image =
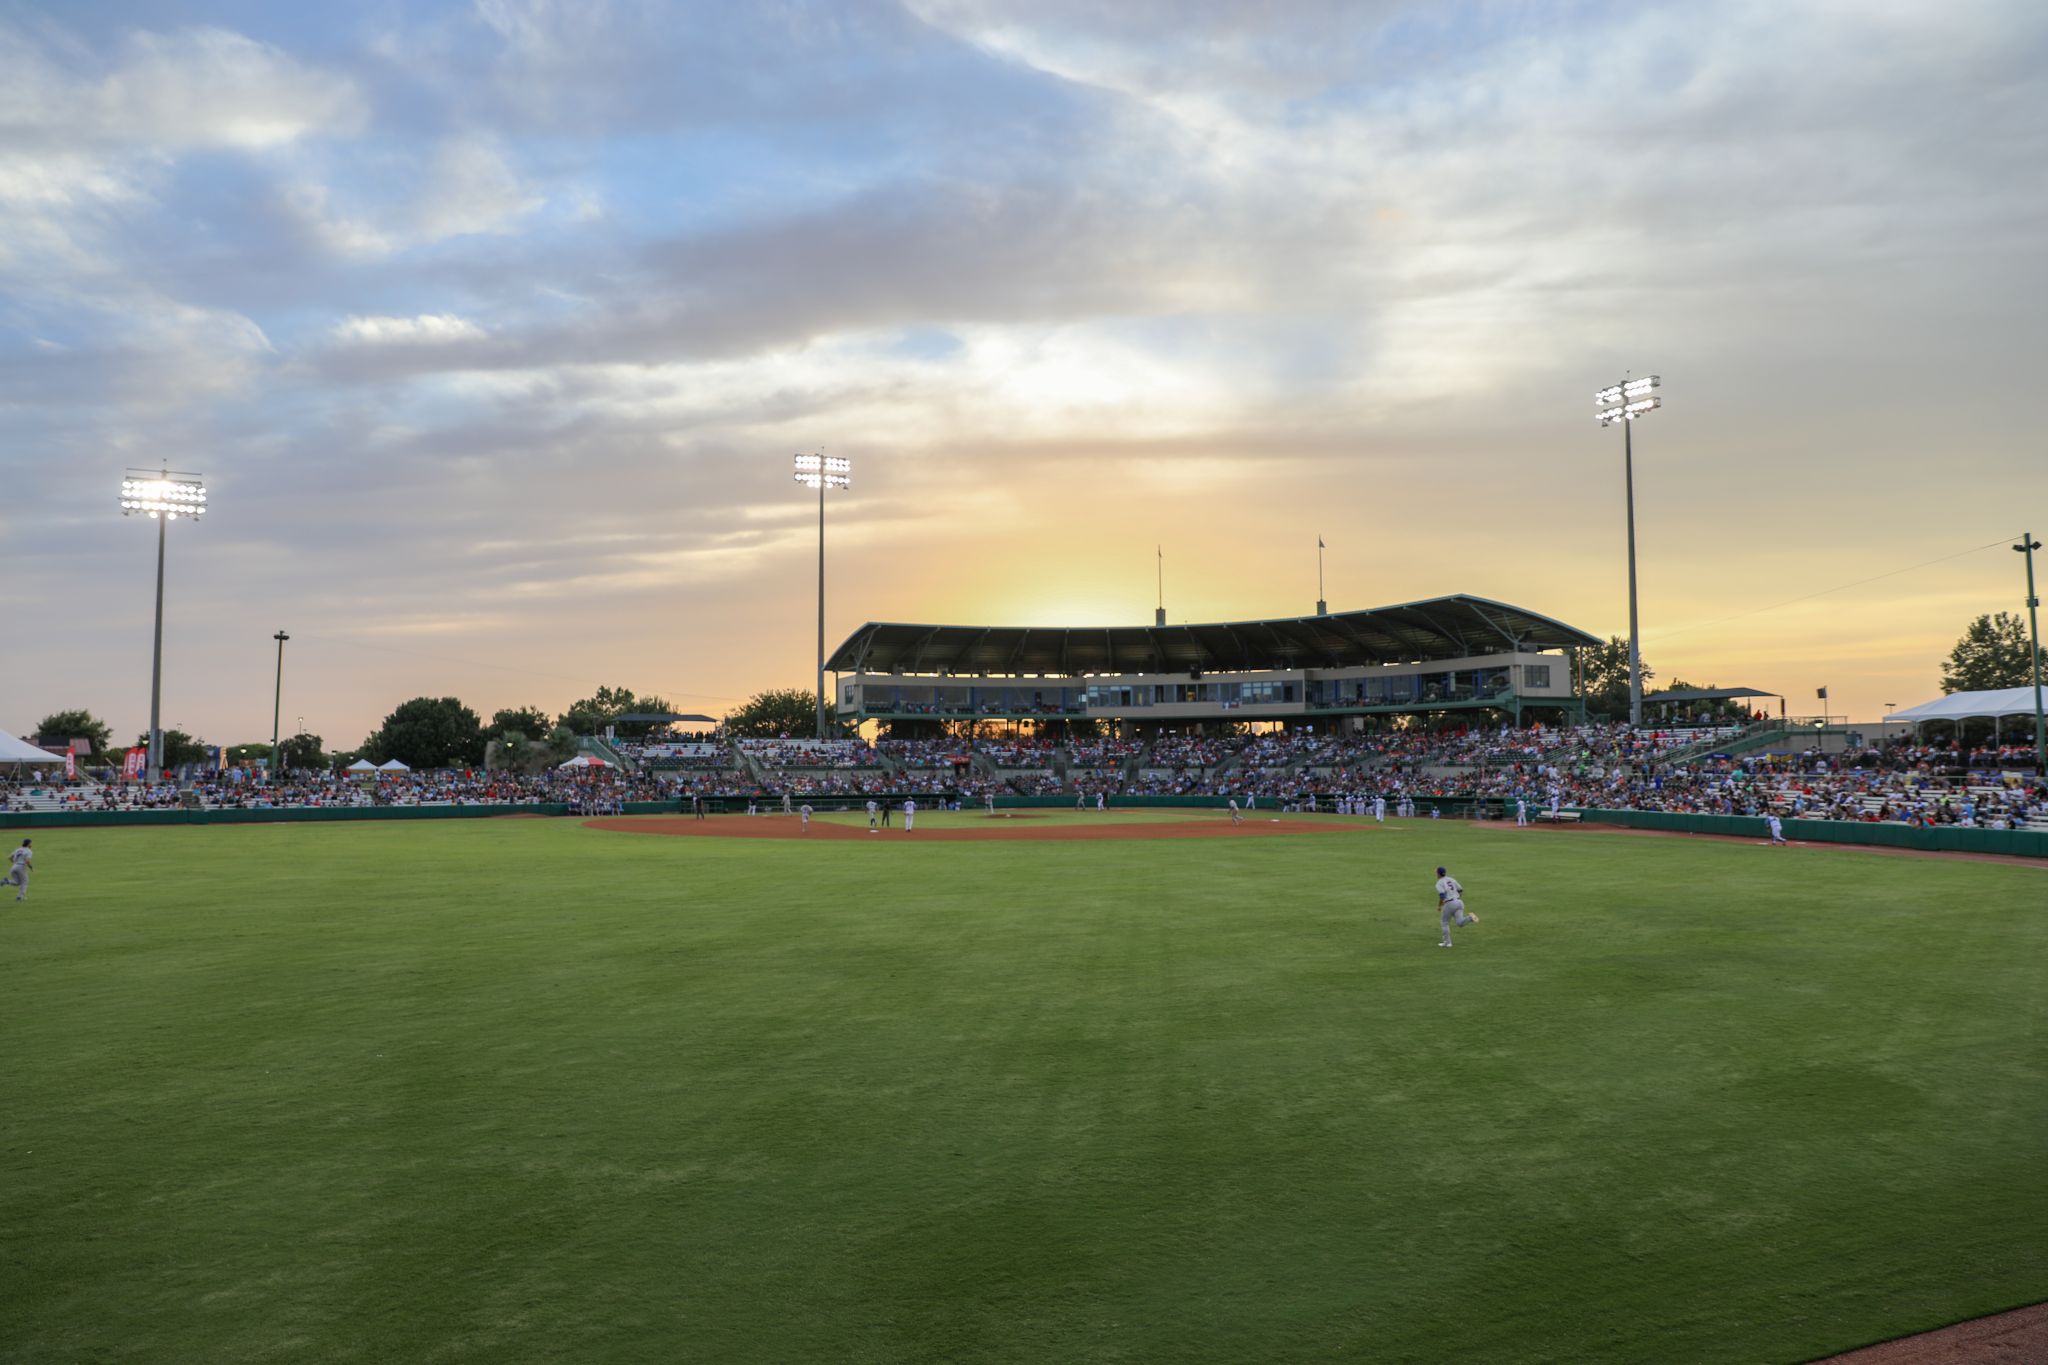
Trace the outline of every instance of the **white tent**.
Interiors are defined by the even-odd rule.
[[[61,755],[55,755],[24,741],[5,731],[0,731],[0,765],[15,765],[29,763],[48,765],[61,765],[64,761]]]
[[[365,759],[359,759],[344,769],[345,772],[354,773],[372,773],[378,770],[376,766]]]
[[[2030,685],[2025,687],[1973,692],[1959,692],[1897,712],[1886,718],[1888,722],[1954,721],[1968,719],[2034,715],[2036,710],[2035,689]]]
[[[558,769],[597,767],[611,767],[605,760],[585,754],[580,754],[558,765]]]
[[[394,758],[378,766],[375,771],[391,773],[411,772],[409,766]]]

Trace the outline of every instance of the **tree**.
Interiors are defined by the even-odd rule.
[[[1999,612],[1995,615],[1981,615],[1972,622],[1944,662],[1941,679],[1943,693],[1996,690],[2033,685],[2027,624],[2017,613]],[[2048,675],[2048,648],[2040,652],[2044,675]]]
[[[180,730],[167,729],[163,731],[162,766],[168,769],[206,762],[208,757],[204,742]],[[136,740],[136,747],[147,749],[150,736],[145,732]]]
[[[739,738],[773,738],[785,734],[795,737],[811,737],[816,731],[816,694],[808,689],[784,688],[767,690],[757,694],[725,717],[724,724],[728,733]],[[837,721],[836,708],[828,704],[826,714],[828,736],[842,733]]]
[[[280,770],[315,770],[325,767],[327,759],[322,750],[322,740],[319,735],[300,733],[282,739],[279,746],[278,762]]]
[[[1579,657],[1582,687],[1589,712],[1606,717],[1625,718],[1628,714],[1629,682],[1629,648],[1626,640],[1616,635],[1604,644],[1581,649]],[[1656,675],[1645,660],[1641,671],[1647,693],[1648,681]]]
[[[549,733],[554,726],[548,713],[538,707],[527,706],[516,708],[503,708],[494,713],[490,724],[484,731],[487,740],[499,740],[516,733],[530,739],[537,739]]]
[[[363,744],[363,755],[380,764],[394,758],[412,768],[425,769],[481,765],[485,747],[482,723],[474,712],[454,697],[433,698],[421,697],[407,701],[394,710]]]
[[[579,736],[601,735],[607,726],[615,726],[617,734],[623,738],[642,738],[654,727],[646,722],[618,723],[618,716],[631,713],[663,713],[672,711],[670,704],[657,695],[637,696],[629,688],[600,686],[593,697],[574,702],[557,722]],[[537,737],[543,731],[533,731]]]
[[[255,742],[228,746],[223,755],[226,762],[231,766],[247,766],[261,760],[267,760],[271,755],[271,745],[266,741]]]
[[[51,713],[38,722],[35,733],[44,744],[62,744],[78,738],[90,740],[90,755],[95,756],[104,755],[111,741],[111,728],[88,710],[76,709]]]
[[[573,757],[578,750],[578,737],[565,726],[557,726],[538,739],[518,730],[510,730],[501,738],[493,742],[487,753],[487,763],[494,769],[525,773],[540,772],[555,767]]]

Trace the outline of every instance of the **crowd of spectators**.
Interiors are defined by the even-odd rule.
[[[1025,741],[885,740],[877,750],[857,741],[742,741],[740,751],[759,766],[737,766],[718,740],[700,736],[654,742],[708,745],[724,763],[624,771],[598,766],[523,774],[469,770],[370,774],[293,772],[272,783],[257,769],[232,769],[180,782],[66,782],[59,774],[19,773],[0,778],[0,809],[141,810],[169,808],[234,809],[563,803],[578,811],[615,810],[628,801],[686,801],[692,796],[773,802],[821,797],[1068,795],[1084,801],[1121,795],[1254,796],[1281,806],[1387,797],[1390,807],[1442,798],[1477,798],[1498,814],[1522,802],[1534,813],[1552,806],[2010,828],[2048,826],[2048,788],[2030,774],[2031,749],[1905,742],[1834,752],[1725,756],[1711,747],[1730,735],[1724,728],[1633,730],[1619,724],[1326,735],[1307,731],[1225,738],[1167,736],[1152,742],[1146,767],[1127,777],[1128,760],[1148,750],[1137,740]],[[954,771],[953,758],[972,749],[1006,772],[998,779]]]

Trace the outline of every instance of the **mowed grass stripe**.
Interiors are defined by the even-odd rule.
[[[114,1361],[1222,1360],[1787,1361],[2048,1296],[2044,986],[2048,876],[2033,868],[1422,822],[1286,839],[1009,845],[710,841],[605,833],[560,820],[43,833],[33,900],[1,920],[1,1239],[10,1273],[0,1358]],[[1485,922],[1435,948],[1434,863],[1451,863]]]

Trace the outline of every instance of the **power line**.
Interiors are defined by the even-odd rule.
[[[1865,578],[1808,593],[1751,610],[1713,619],[1688,623],[1680,626],[1644,632],[1646,636],[1668,637],[1707,626],[1716,625],[1776,610],[1781,608],[1954,560],[2010,543],[2015,537],[2006,536],[1987,544],[1888,571]]]

